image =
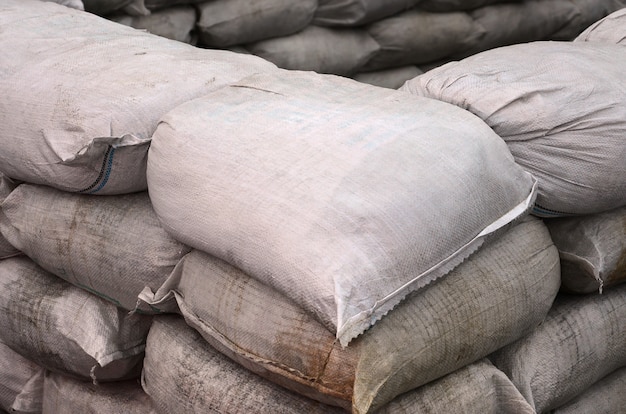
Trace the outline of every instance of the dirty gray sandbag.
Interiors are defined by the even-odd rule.
[[[544,413],[566,403],[618,368],[626,366],[626,285],[622,285],[606,291],[602,294],[576,295],[559,294],[545,320],[534,332],[522,339],[494,353],[489,359],[507,375],[538,413]]]
[[[624,8],[613,13],[594,23],[581,33],[573,40],[576,42],[600,42],[620,44],[626,46],[626,3]]]
[[[24,357],[47,369],[88,380],[101,381],[116,380],[138,376],[140,370],[147,334],[152,318],[144,315],[132,315],[102,299],[70,284],[44,270],[25,255],[0,261],[0,340]]]
[[[576,7],[578,11],[577,17],[571,21],[557,32],[549,39],[556,40],[563,40],[570,41],[576,38],[582,32],[594,23],[608,15],[622,8],[626,7],[626,0],[570,0]]]
[[[626,402],[626,394],[624,391],[626,388],[626,368],[620,368],[602,379],[573,399],[561,406],[551,412],[551,414],[562,414],[617,413],[623,412]]]
[[[113,21],[138,29],[143,29],[150,33],[171,39],[191,44],[196,43],[196,37],[193,33],[195,28],[197,11],[193,6],[178,6],[162,10],[152,12],[150,15],[144,16],[117,15],[109,17]]]
[[[626,205],[626,97],[626,49],[618,45],[580,42],[533,42],[494,49],[431,70],[407,82],[401,90],[455,104],[479,116],[506,142],[517,163],[530,172],[539,180],[539,193],[534,213],[548,217],[572,214],[594,214]]]
[[[435,12],[442,12],[465,11],[472,10],[495,3],[512,2],[519,1],[521,0],[422,0],[417,4],[417,8],[428,11]]]
[[[321,402],[350,409],[355,413],[373,412],[399,395],[435,380],[481,358],[531,332],[545,317],[559,288],[560,278],[558,253],[543,222],[532,215],[480,250],[445,277],[410,295],[384,318],[344,348],[335,340],[335,335],[308,314],[298,303],[225,262],[198,250],[191,251],[179,264],[166,285],[155,296],[150,292],[142,292],[142,299],[154,306],[169,310],[179,309],[189,324],[201,333],[206,340],[224,354],[267,379]]]
[[[5,410],[12,413],[23,414],[35,414],[41,413],[42,407],[44,379],[45,369],[25,358],[0,341],[0,410]]]
[[[249,44],[245,46],[248,51],[269,61],[284,69],[312,71],[323,73],[349,76],[361,70],[367,62],[379,49],[379,45],[363,29],[349,28],[331,28],[310,25],[298,33],[288,36],[264,40],[259,42]]]
[[[216,412],[234,414],[263,413],[306,414],[339,414],[345,411],[306,398],[272,383],[233,362],[211,346],[179,316],[171,315],[156,316],[148,337],[142,380],[142,387],[152,399],[158,412],[163,414]]]
[[[379,21],[367,26],[366,30],[380,46],[380,50],[373,56],[365,66],[363,70],[376,70],[393,67],[431,62],[472,49],[484,34],[484,30],[466,12],[438,13],[431,13],[414,9]]]
[[[312,19],[317,6],[317,0],[300,0],[296,2],[289,0],[213,0],[198,4],[200,15],[197,25],[200,43],[212,47],[225,47],[254,42],[276,37],[288,36],[301,30],[308,26]]]
[[[398,89],[400,87],[407,81],[423,73],[417,66],[410,65],[404,66],[377,71],[369,72],[362,72],[353,76],[353,79],[363,83],[367,83],[372,85],[394,89]]]
[[[407,295],[449,272],[491,237],[528,212],[535,199],[535,180],[515,163],[504,142],[484,123],[467,111],[442,102],[360,83],[343,77],[304,72],[278,70],[272,74],[253,76],[176,108],[165,116],[154,134],[148,162],[148,179],[151,202],[166,231],[185,244],[206,251],[232,264],[296,300],[336,334],[344,345],[389,312]]]
[[[526,0],[518,3],[510,3],[496,4],[471,11],[470,16],[483,31],[484,35],[471,47],[456,54],[457,58],[467,57],[488,49],[509,45],[547,39],[565,25],[575,19],[578,15],[578,8],[569,0]]]
[[[376,412],[376,414],[467,414],[471,413],[492,414],[514,413],[519,414],[537,414],[504,373],[497,369],[486,359],[483,359],[466,366],[442,378],[399,396]]]
[[[122,11],[122,10],[131,15],[147,15],[151,12],[145,7],[144,0],[82,0],[84,5],[84,10],[98,15],[103,16],[118,11]]]
[[[7,177],[2,173],[0,171],[0,205],[9,195],[13,191],[17,185],[14,181]],[[21,252],[16,248],[2,235],[0,229],[0,259],[3,259],[21,254]]]
[[[374,22],[411,8],[417,4],[422,0],[319,0],[319,4],[312,23],[316,25],[325,26],[356,26]]]
[[[95,384],[91,382],[81,381],[53,372],[47,372],[44,381],[44,394],[42,414],[76,413],[89,414],[114,413],[133,414],[156,414],[151,400],[141,387],[139,380],[118,381],[109,383]]]
[[[174,6],[191,5],[204,2],[208,0],[144,0],[145,7],[151,10],[157,10],[172,7]]]
[[[552,239],[559,250],[562,268],[562,290],[574,293],[588,293],[596,291],[602,292],[603,288],[615,285],[626,281],[626,206],[608,212],[592,215],[549,219],[545,221],[551,233]]]
[[[127,27],[94,15],[54,4],[28,0],[3,0],[0,5],[0,124],[0,136],[11,136],[11,140],[0,140],[0,170],[13,179],[56,187],[68,191],[104,194],[126,193],[146,190],[145,167],[150,139],[160,117],[175,106],[253,73],[275,69],[274,65],[255,57],[214,50],[205,50]]]
[[[171,237],[162,227],[153,209],[147,192],[105,197],[64,192],[45,186],[22,184],[0,205],[0,229],[10,243],[51,273],[83,289],[90,291],[122,308],[131,311],[135,309],[139,293],[146,287],[158,289],[168,277],[176,264],[191,249]]]

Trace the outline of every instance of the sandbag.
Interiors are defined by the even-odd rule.
[[[120,381],[110,383],[96,384],[91,382],[81,381],[53,372],[48,372],[45,376],[44,385],[43,414],[75,413],[88,414],[118,413],[122,414],[156,414],[150,399],[143,390],[138,380]]]
[[[299,32],[289,36],[270,39],[246,45],[248,51],[269,61],[284,69],[313,71],[323,73],[349,76],[359,71],[366,63],[379,49],[379,45],[362,29],[320,27],[311,25]]]
[[[255,72],[274,69],[274,65],[254,57],[214,50],[204,50],[120,25],[97,16],[54,4],[28,0],[4,0],[0,6],[0,123],[0,136],[11,138],[0,141],[0,170],[13,179],[84,193],[115,194],[146,190],[145,165],[150,138],[160,117],[175,106]]]
[[[155,10],[172,7],[172,6],[189,5],[205,2],[207,0],[144,0],[145,6],[150,10]]]
[[[591,25],[574,39],[575,42],[602,42],[626,45],[626,4],[623,9],[616,11]]]
[[[374,22],[411,8],[417,4],[422,0],[319,0],[319,4],[314,16],[312,23],[316,25],[325,26],[356,26]]]
[[[139,293],[147,286],[157,290],[168,277],[176,264],[190,249],[170,236],[162,227],[153,209],[147,192],[105,197],[70,193],[43,186],[22,184],[1,204],[0,219],[0,229],[10,243],[24,253],[49,272],[79,287],[97,295],[129,311],[135,310]]]
[[[9,195],[14,189],[18,184],[0,172],[0,209],[2,204],[2,203]],[[0,260],[6,258],[18,255],[22,253],[12,245],[2,234],[0,228]]]
[[[128,14],[140,16],[150,14],[149,10],[145,7],[144,0],[82,0],[84,5],[84,10],[95,14],[103,16],[116,11],[122,10],[128,13]]]
[[[196,40],[196,36],[191,33],[195,30],[197,10],[191,6],[179,6],[153,12],[149,15],[145,16],[116,15],[110,17],[111,20],[134,28],[148,31],[150,33],[174,40],[194,44]]]
[[[24,255],[0,261],[0,340],[24,357],[47,369],[88,380],[105,381],[136,377],[139,373],[148,330],[151,322],[151,316],[133,315],[48,273]]]
[[[211,345],[243,366],[274,382],[313,399],[361,413],[373,412],[399,395],[435,380],[483,357],[532,331],[548,312],[559,286],[559,256],[543,223],[538,219],[529,217],[496,240],[484,247],[445,277],[410,295],[384,318],[344,348],[335,339],[334,334],[311,317],[299,304],[227,263],[196,249],[182,259],[165,287],[155,294],[144,292],[142,298],[152,305],[174,312],[176,304],[190,326],[195,327]]]
[[[297,301],[336,334],[344,345],[390,311],[409,293],[448,273],[486,240],[529,211],[534,199],[534,179],[515,164],[503,141],[477,117],[455,106],[339,77],[308,72],[280,71],[268,76],[252,76],[243,81],[176,108],[163,118],[153,137],[148,164],[148,177],[151,202],[166,231],[183,243],[221,258]]]
[[[0,410],[5,410],[12,413],[24,414],[31,413],[41,413],[42,408],[44,377],[45,369],[25,358],[0,341]]]
[[[455,104],[479,116],[506,142],[517,163],[539,180],[539,192],[534,213],[547,217],[577,214],[594,214],[626,205],[626,142],[623,138],[626,130],[626,49],[618,45],[578,42],[532,42],[490,50],[431,70],[407,82],[401,90]]]
[[[618,413],[626,407],[626,393],[623,392],[626,388],[626,368],[620,368],[598,382],[570,401],[552,411],[552,414],[578,414],[601,413]]]
[[[555,244],[559,250],[562,266],[562,287],[564,291],[575,293],[588,293],[596,291],[602,292],[603,288],[609,287],[626,281],[626,206],[608,212],[587,216],[547,219],[546,223],[550,231]]]
[[[340,414],[342,410],[305,398],[267,381],[235,363],[207,344],[201,336],[185,323],[182,318],[172,315],[163,315],[155,318],[154,323],[148,337],[142,381],[143,388],[152,399],[158,412],[162,414],[216,412],[234,414],[262,413],[325,414]]]
[[[576,7],[578,11],[577,17],[564,26],[556,33],[550,37],[554,40],[563,40],[570,41],[574,39],[592,24],[612,13],[622,8],[626,7],[626,0],[570,0]]]
[[[317,0],[302,0],[295,2],[288,0],[258,0],[254,1],[244,0],[214,0],[199,4],[200,17],[197,26],[200,42],[205,45],[213,47],[224,47],[253,42],[275,37],[287,36],[303,29],[311,22],[317,5]]]
[[[417,3],[417,8],[433,12],[449,12],[475,9],[492,4],[496,3],[509,2],[509,0],[422,0]],[[511,2],[519,1],[521,0],[511,0]]]
[[[436,61],[472,48],[484,34],[483,29],[465,12],[445,13],[433,13],[417,10],[410,10],[405,12],[379,21],[367,26],[367,32],[380,46],[380,50],[369,60],[363,69],[374,70],[406,65],[416,65]]]
[[[410,65],[378,71],[368,72],[362,72],[353,76],[354,79],[360,82],[367,83],[372,85],[394,89],[398,89],[400,87],[407,81],[423,73],[424,72],[415,66]]]
[[[376,412],[376,414],[438,414],[442,413],[451,414],[467,414],[471,413],[490,414],[512,413],[519,414],[536,414],[532,408],[511,382],[505,374],[497,369],[486,358],[466,366],[440,379],[403,394]]]
[[[614,289],[605,291],[602,295],[592,294],[583,296],[560,294],[544,321],[534,332],[522,339],[494,353],[490,358],[494,364],[507,375],[538,413],[544,413],[566,403],[616,369],[626,365],[626,285],[622,285]]]
[[[63,5],[69,7],[74,8],[80,10],[84,10],[84,6],[82,0],[42,0],[44,1],[48,1]]]

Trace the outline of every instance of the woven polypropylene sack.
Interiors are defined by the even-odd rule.
[[[504,2],[507,0],[422,0],[417,3],[417,8],[434,12],[449,12],[465,10],[473,10],[490,4]]]
[[[194,32],[197,18],[197,12],[195,8],[191,6],[178,6],[152,12],[149,16],[133,16],[122,14],[111,16],[110,19],[116,22],[157,35],[170,39],[192,44],[196,43],[197,37]]]
[[[16,248],[2,235],[0,230],[0,259],[2,259],[14,256],[20,254],[20,251]],[[0,172],[0,210],[3,201],[13,190],[13,189],[18,185]]]
[[[471,413],[492,414],[512,413],[519,414],[536,414],[532,408],[505,374],[493,366],[486,358],[468,365],[440,379],[408,392],[404,393],[376,412],[376,414],[438,414],[442,413],[453,414],[467,414]]]
[[[312,23],[317,25],[326,26],[357,26],[373,22],[387,17],[411,8],[421,0],[320,0]]]
[[[43,186],[22,184],[1,204],[0,217],[0,229],[8,241],[48,271],[77,286],[110,301],[116,305],[130,311],[135,310],[138,294],[147,286],[157,290],[167,278],[176,264],[191,249],[170,236],[162,227],[152,208],[147,192],[104,197],[70,193]]]
[[[407,82],[401,90],[455,104],[472,112],[485,121],[506,142],[517,163],[535,176],[539,182],[539,192],[534,213],[546,216],[597,213],[619,207],[626,204],[626,110],[626,49],[617,45],[579,42],[533,42],[490,50],[434,69]]]
[[[148,337],[142,380],[143,388],[152,399],[158,412],[163,414],[216,412],[234,414],[263,413],[306,414],[339,414],[345,412],[337,408],[324,405],[289,391],[262,378],[233,362],[210,345],[180,317],[171,315],[156,316]]]
[[[423,73],[418,67],[409,65],[395,68],[371,72],[362,72],[353,76],[354,79],[360,82],[367,83],[372,85],[394,89],[398,89],[407,81]]]
[[[560,253],[562,266],[562,288],[567,291],[577,293],[588,293],[596,291],[602,292],[603,288],[609,287],[626,281],[626,206],[607,212],[588,216],[546,219],[546,223],[551,233],[552,238]]]
[[[95,384],[91,382],[81,381],[53,372],[47,372],[43,383],[44,389],[43,409],[42,414],[76,413],[87,414],[115,413],[134,414],[156,414],[151,400],[141,387],[139,380],[119,381],[109,383]]]
[[[56,187],[63,190],[103,194],[127,193],[146,189],[145,166],[150,138],[161,116],[179,104],[256,72],[274,69],[274,65],[255,57],[215,50],[205,50],[127,27],[89,13],[82,12],[55,4],[29,0],[5,0],[0,5],[0,122],[0,136],[12,138],[0,141],[0,170],[13,179]]]
[[[626,388],[626,368],[621,368],[602,379],[573,399],[561,406],[551,412],[553,414],[578,414],[601,413],[620,413],[626,406],[626,394],[624,391]]]
[[[48,1],[56,3],[62,5],[80,10],[84,10],[84,6],[82,0],[41,0],[44,1]]]
[[[616,369],[626,366],[626,349],[624,345],[626,338],[626,284],[600,294],[580,295],[559,295],[543,323],[530,335],[500,350],[490,357],[493,363],[506,374],[538,413],[545,413],[566,403]]]
[[[596,22],[590,26],[574,39],[575,42],[595,42],[620,44],[626,46],[626,4],[624,8],[617,11]]]
[[[574,39],[591,25],[614,12],[626,7],[626,0],[571,0],[578,10],[578,16],[568,24],[563,27],[549,39],[562,40],[570,41]]]
[[[23,414],[30,414],[41,413],[42,407],[44,378],[45,370],[44,368],[25,358],[0,341],[0,408],[12,413]]]
[[[344,345],[382,317],[409,293],[448,273],[489,237],[526,213],[534,201],[534,180],[515,164],[503,141],[475,116],[452,105],[335,76],[281,70],[274,75],[249,77],[244,81],[178,107],[163,118],[154,135],[148,162],[149,191],[152,204],[165,229],[181,242],[219,257],[294,299],[335,332]]]
[[[48,273],[25,256],[0,260],[0,340],[24,357],[47,369],[88,380],[108,381],[138,376],[151,318],[143,315],[130,315],[125,311]]]
[[[209,343],[242,365],[275,382],[311,398],[360,413],[373,412],[400,394],[435,380],[481,358],[532,331],[548,312],[559,286],[559,258],[545,225],[538,219],[530,217],[478,252],[446,276],[421,291],[415,292],[384,318],[344,349],[336,340],[334,334],[315,320],[294,301],[220,260],[198,250],[191,251],[179,264],[167,286],[155,295],[142,294],[148,303],[164,307],[175,301],[188,323],[200,332]]]

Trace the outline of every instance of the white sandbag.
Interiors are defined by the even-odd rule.
[[[592,294],[583,296],[560,294],[543,323],[530,335],[498,351],[490,357],[493,363],[507,375],[538,413],[545,413],[566,403],[615,370],[626,365],[626,285],[622,285],[601,294]]]
[[[570,41],[574,39],[592,24],[612,13],[622,8],[626,8],[626,0],[569,0],[576,6],[578,13],[577,17],[562,28],[550,38],[554,40],[563,40]]]
[[[110,383],[96,384],[91,382],[81,381],[56,373],[48,372],[45,377],[43,407],[42,414],[76,413],[85,414],[109,414],[113,413],[128,414],[156,414],[151,400],[141,387],[139,380],[119,381]]]
[[[533,42],[490,50],[434,69],[407,82],[401,90],[455,104],[479,116],[506,142],[517,163],[535,176],[539,182],[539,193],[534,213],[545,216],[598,213],[626,205],[626,105],[626,49],[617,45],[580,42]]]
[[[573,41],[580,42],[605,42],[626,45],[626,4],[624,8],[617,11],[594,23],[576,37]]]
[[[515,164],[503,141],[477,117],[452,105],[335,76],[293,71],[278,71],[271,75],[254,76],[176,108],[163,118],[154,135],[148,162],[149,191],[152,204],[165,229],[185,244],[217,256],[294,299],[332,330],[344,345],[397,305],[407,294],[444,275],[482,245],[484,240],[528,212],[534,200],[534,180]]]
[[[205,45],[213,47],[224,47],[254,42],[270,38],[286,36],[297,32],[305,28],[311,21],[317,5],[317,0],[300,0],[296,2],[289,0],[214,0],[199,4],[200,18],[197,24],[200,42]]]
[[[142,380],[142,387],[152,399],[158,412],[163,414],[216,412],[234,414],[264,413],[306,414],[338,414],[344,411],[334,407],[324,405],[291,392],[262,378],[233,362],[205,342],[201,336],[185,323],[182,318],[172,315],[156,316],[148,337]]]
[[[359,71],[366,63],[379,49],[379,45],[363,29],[341,28],[330,28],[311,25],[298,33],[288,36],[265,40],[247,45],[246,50],[269,61],[284,69],[314,71],[320,73],[324,73],[349,76]]]
[[[110,301],[116,305],[130,311],[135,309],[138,295],[144,288],[158,289],[167,278],[178,262],[190,249],[170,236],[162,227],[153,209],[147,192],[105,197],[70,193],[43,186],[22,184],[1,204],[0,219],[0,229],[10,243],[24,253],[49,272],[79,287]]]
[[[131,315],[109,303],[68,283],[45,271],[25,256],[0,260],[0,340],[24,357],[47,369],[89,380],[105,381],[137,376],[140,370],[147,334],[152,318],[141,315]]]
[[[626,281],[626,206],[600,214],[576,217],[547,219],[546,223],[556,246],[559,250],[562,267],[562,288],[566,291],[576,293],[588,293],[596,291],[602,292],[603,288],[615,285]]]
[[[195,44],[195,35],[192,34],[195,28],[196,22],[196,8],[189,6],[179,6],[153,12],[150,15],[142,16],[118,15],[110,17],[111,20],[134,28],[148,31],[150,33],[170,39],[192,44]]]
[[[0,341],[0,410],[5,410],[12,413],[24,414],[31,413],[41,413],[42,408],[44,377],[45,369],[41,367],[17,353]]]
[[[578,15],[578,8],[569,0],[525,0],[518,3],[508,3],[496,4],[480,8],[471,12],[471,17],[482,30],[484,35],[469,48],[456,54],[459,58],[470,56],[482,51],[498,47],[534,41],[544,40],[555,34],[559,29],[576,19]]]
[[[74,8],[80,10],[84,10],[84,6],[82,0],[42,0],[44,1],[48,1],[63,5],[69,7]]]
[[[21,252],[12,245],[2,234],[0,229],[0,260],[3,259],[14,256],[19,255]],[[13,191],[17,184],[0,172],[0,209],[2,203],[9,194]]]
[[[0,141],[0,170],[12,178],[37,184],[44,184],[69,191],[104,194],[116,194],[146,190],[145,165],[150,138],[160,117],[177,105],[253,73],[274,69],[274,65],[255,57],[214,50],[204,50],[120,25],[97,16],[54,4],[28,0],[4,0],[0,5],[0,130],[0,136],[11,137]]]
[[[154,295],[145,291],[141,297],[153,306],[172,311],[176,303],[190,326],[198,330],[211,345],[243,366],[276,383],[313,399],[361,413],[373,412],[399,395],[435,380],[483,357],[532,331],[545,317],[557,292],[560,281],[558,254],[543,223],[538,218],[530,217],[483,248],[444,278],[409,296],[383,319],[343,349],[335,339],[334,334],[314,319],[294,301],[224,262],[198,250],[191,251],[180,263],[163,289]]]
[[[357,81],[377,86],[393,89],[397,89],[403,85],[407,81],[423,73],[424,72],[415,66],[410,65],[378,71],[368,72],[362,72],[355,75],[352,77]]]
[[[312,23],[316,25],[325,26],[356,26],[374,22],[411,8],[417,4],[422,0],[319,0],[319,4],[314,16]]]
[[[380,46],[380,50],[370,59],[364,69],[375,70],[399,66],[432,62],[471,49],[484,36],[484,30],[465,12],[441,13],[433,13],[417,10],[408,11],[379,21],[367,26],[367,31]]]
[[[449,12],[475,9],[492,4],[497,3],[521,1],[519,0],[511,0],[513,1],[505,0],[422,0],[417,3],[417,8],[433,12]]]
[[[626,368],[621,368],[606,377],[602,379],[585,391],[570,401],[559,407],[551,412],[553,414],[568,414],[611,413],[619,413],[623,411],[626,406],[626,394],[624,391],[626,388]]]
[[[501,414],[505,413],[526,414],[537,414],[511,382],[505,374],[493,366],[486,358],[475,363],[466,366],[440,379],[401,395],[375,413],[378,414],[468,414],[472,413],[481,414]]]

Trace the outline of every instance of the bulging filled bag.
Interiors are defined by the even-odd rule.
[[[401,90],[455,104],[479,116],[506,142],[517,163],[536,177],[539,183],[537,201],[534,213],[547,217],[576,214],[593,214],[626,205],[626,71],[626,49],[618,45],[580,42],[534,42],[489,50],[431,70],[405,83]]]
[[[79,287],[97,295],[129,311],[135,310],[139,293],[147,286],[157,290],[167,278],[178,262],[191,249],[170,236],[162,227],[152,208],[147,192],[102,197],[94,195],[75,194],[40,185],[22,184],[0,205],[0,229],[10,243],[16,247],[47,271]]]
[[[503,141],[490,128],[472,114],[448,104],[339,77],[305,72],[279,71],[270,76],[254,76],[176,108],[163,118],[153,137],[148,166],[149,193],[154,208],[165,229],[184,244],[217,256],[293,299],[327,326],[344,345],[384,316],[407,295],[449,272],[484,243],[486,239],[529,211],[535,198],[533,178],[515,164]]]
[[[0,172],[0,204],[6,199],[15,188],[17,184]],[[20,254],[20,251],[16,248],[2,235],[0,229],[0,259],[2,259],[18,255]]]
[[[626,46],[626,7],[614,12],[594,23],[581,33],[573,40],[576,42],[599,42],[620,44]]]
[[[150,139],[160,117],[179,104],[258,71],[271,70],[276,66],[257,57],[216,50],[206,50],[123,26],[92,14],[75,10],[52,3],[29,0],[4,0],[0,7],[0,127],[0,170],[10,178],[76,192],[106,194],[129,193],[146,189],[145,166]]]
[[[144,292],[141,297],[154,306],[171,311],[178,311],[211,345],[243,366],[276,383],[320,402],[345,408],[354,413],[370,413],[390,402],[399,395],[431,382],[481,358],[531,332],[545,317],[559,288],[560,278],[558,253],[544,224],[538,218],[528,218],[488,244],[445,277],[410,295],[383,319],[344,348],[337,341],[334,334],[307,313],[295,300],[252,278],[240,270],[202,251],[194,250],[182,259],[170,279],[158,293]]]
[[[553,414],[578,414],[601,413],[618,413],[626,407],[626,393],[623,392],[626,388],[626,367],[617,370],[605,377],[571,400],[551,412]]]
[[[41,413],[44,390],[44,377],[46,370],[42,367],[25,358],[0,341],[0,411],[4,410],[8,412],[20,414],[31,414]]]

